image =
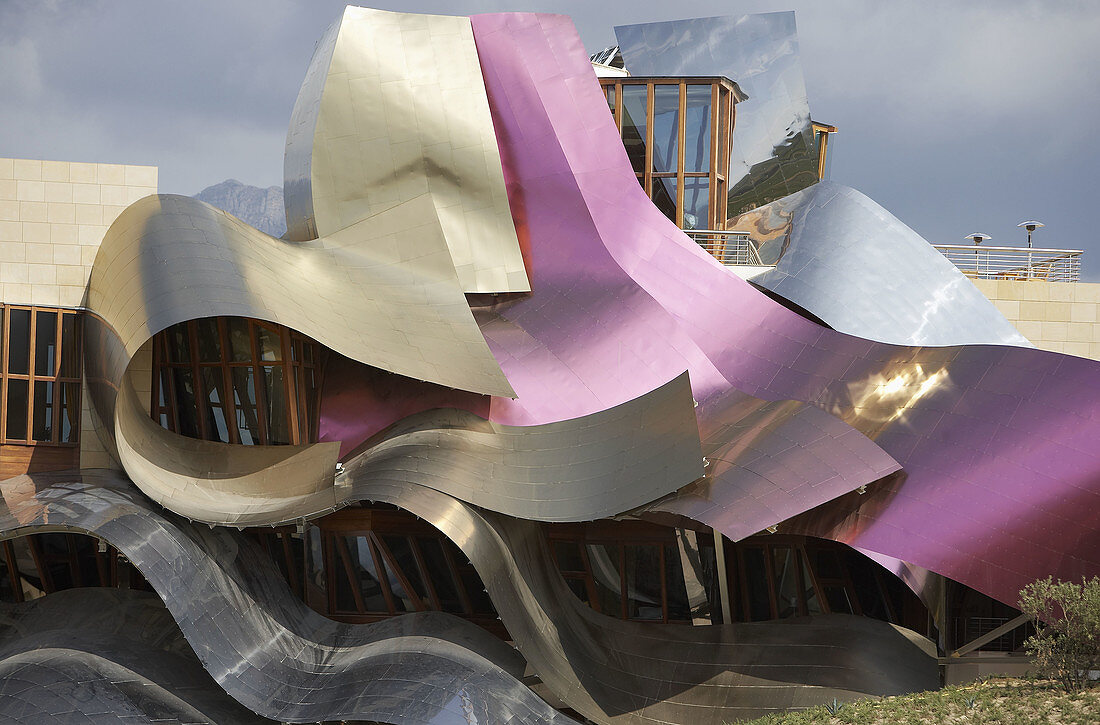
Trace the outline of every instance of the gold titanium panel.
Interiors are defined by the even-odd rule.
[[[288,238],[302,240],[328,235],[425,194],[430,197],[465,293],[528,292],[530,287],[509,206],[499,152],[469,18],[397,13],[347,6],[335,33],[330,28],[318,45],[294,109],[285,158]]]
[[[426,193],[318,240],[298,243],[275,239],[196,199],[174,195],[148,196],[128,208],[108,231],[98,253],[89,284],[88,307],[116,330],[130,358],[148,338],[177,322],[208,316],[245,316],[271,321],[303,332],[351,359],[403,375],[477,393],[513,397],[513,392],[473,318],[457,278],[433,203]]]
[[[329,442],[292,446],[245,446],[188,438],[164,429],[149,417],[140,403],[127,374],[122,384],[115,407],[115,440],[120,461],[128,475],[146,495],[169,510],[202,522],[242,526],[277,523],[334,509],[337,502],[333,486],[339,443]]]

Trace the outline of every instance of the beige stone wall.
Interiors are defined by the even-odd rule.
[[[0,158],[0,302],[71,307],[82,306],[92,263],[106,229],[128,205],[145,196],[157,193],[157,167]]]
[[[1100,360],[1100,284],[1090,283],[1049,282],[1037,280],[1018,281],[977,279],[972,281],[1022,333],[1039,348]]]

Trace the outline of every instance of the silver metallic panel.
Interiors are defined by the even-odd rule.
[[[736,81],[749,98],[737,105],[728,181],[729,215],[733,216],[803,189],[817,181],[817,152],[800,59],[794,11],[691,19],[615,27],[615,34],[627,69],[635,76],[724,76]]]
[[[299,330],[352,359],[403,375],[469,391],[510,397],[514,394],[476,325],[456,276],[434,203],[424,194],[338,232],[311,242],[293,243],[275,239],[198,200],[178,195],[148,196],[127,208],[107,231],[91,271],[87,306],[115,329],[130,356],[151,336],[177,322],[208,316],[247,316],[271,321]]]
[[[229,697],[203,668],[158,597],[151,593],[118,589],[82,588],[61,591],[21,604],[0,604],[0,721],[27,723],[127,723],[150,722],[180,725],[193,723],[257,725],[273,721],[257,716]]]
[[[459,410],[433,410],[405,419],[348,461],[344,474],[338,478],[339,497],[349,500],[362,499],[364,489],[381,482],[416,483],[494,511],[538,521],[587,521],[616,515],[670,493],[697,478],[704,472],[688,374],[684,373],[660,388],[634,400],[585,417],[536,426],[514,427],[489,422]]]
[[[571,723],[516,680],[522,668],[512,649],[474,624],[436,611],[398,617],[369,625],[342,625],[315,613],[293,596],[267,556],[253,543],[234,530],[191,523],[159,511],[119,475],[107,470],[22,476],[0,483],[0,539],[38,531],[80,531],[107,540],[137,567],[161,597],[205,668],[226,692],[254,712],[282,722],[358,719],[400,723],[469,723],[472,716],[485,723]]]
[[[777,267],[753,277],[752,282],[804,308],[835,329],[881,342],[910,345],[1000,344],[1033,347],[959,269],[920,236],[879,205],[856,190],[830,182],[823,182],[729,221],[729,228],[747,232],[759,249],[762,260]]]
[[[736,541],[900,470],[901,465],[865,436],[822,410],[796,401],[764,401],[733,390],[700,405],[699,412],[703,451],[708,464],[705,476],[669,496],[637,509],[633,514],[659,520],[664,513],[701,521]]]
[[[482,577],[504,624],[533,669],[553,693],[586,717],[600,723],[722,723],[828,702],[834,697],[846,701],[870,695],[887,695],[934,688],[939,683],[934,644],[910,631],[876,620],[847,615],[795,618],[779,621],[699,627],[671,626],[625,621],[596,613],[573,596],[551,560],[542,531],[538,524],[478,510],[440,492],[410,484],[395,483],[374,485],[362,491],[372,499],[392,503],[432,523],[462,548]]]
[[[510,210],[501,163],[469,18],[399,13],[348,6],[337,26],[328,30],[318,45],[292,115],[285,162],[288,238],[302,240],[333,233],[425,194],[431,199],[463,290],[474,293],[531,291]]]

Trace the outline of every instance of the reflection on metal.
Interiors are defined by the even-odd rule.
[[[434,410],[409,417],[366,446],[364,451],[350,458],[340,479],[338,497],[349,500],[364,499],[363,488],[377,482],[406,481],[433,488],[484,508],[538,521],[585,521],[613,516],[670,493],[702,475],[703,465],[687,373],[635,400],[580,418],[530,427],[513,427],[492,423],[460,410]]]
[[[534,424],[583,414],[636,396],[653,387],[652,378],[689,369],[695,398],[703,405],[733,387],[764,400],[801,400],[836,416],[866,436],[904,467],[903,473],[815,508],[791,532],[832,538],[935,571],[1001,600],[1013,601],[1023,584],[1050,575],[1071,580],[1100,573],[1100,532],[1090,517],[1100,469],[1100,391],[1097,362],[1019,347],[976,345],[956,347],[898,347],[856,338],[810,322],[754,290],[692,242],[654,207],[639,187],[574,31],[563,20],[504,15],[474,17],[474,28],[515,207],[532,241],[533,297],[477,310],[478,321],[520,398],[492,401],[490,419],[513,424]],[[883,306],[881,293],[857,304]],[[571,103],[547,103],[568,93]],[[530,143],[537,136],[557,143]]]
[[[63,591],[19,605],[0,604],[0,705],[0,720],[23,723],[102,722],[151,722],[180,725],[193,723],[258,725],[272,721],[259,717],[226,695],[201,665],[160,600],[152,593],[113,589],[88,588]]]
[[[746,233],[765,259],[775,261],[776,267],[752,278],[754,283],[811,312],[834,329],[878,341],[909,345],[994,344],[1032,346],[979,291],[922,238],[880,206],[856,190],[831,182],[822,182],[791,196],[774,202],[730,222],[730,227]]]
[[[751,265],[764,266],[756,246],[751,239],[749,233],[738,231],[696,230],[684,230],[685,234],[710,254],[726,265]]]
[[[511,637],[549,690],[586,717],[600,723],[690,722],[711,725],[841,699],[902,693],[935,687],[938,681],[934,646],[922,637],[881,621],[847,615],[793,618],[780,621],[701,627],[672,627],[621,620],[596,613],[573,596],[552,562],[538,524],[481,511],[437,491],[395,481],[363,490],[373,500],[394,504],[429,521],[460,546],[479,571]]]
[[[161,513],[122,477],[107,470],[26,475],[0,483],[0,539],[43,530],[87,532],[116,546],[156,590],[206,670],[228,694],[255,713],[284,723],[352,719],[424,724],[466,722],[471,711],[485,723],[570,723],[517,680],[523,666],[511,648],[475,625],[447,614],[426,612],[394,618],[369,625],[340,625],[313,612],[293,596],[269,559],[255,544],[231,529],[194,524]]]
[[[968,277],[983,279],[1018,280],[1037,280],[1057,282],[1079,282],[1083,250],[986,246],[979,247],[967,245],[935,244],[934,247]]]
[[[172,511],[203,522],[243,526],[278,523],[334,509],[338,504],[337,491],[333,486],[339,444],[334,442],[292,446],[247,446],[193,439],[166,430],[153,421],[138,400],[130,378],[123,379],[115,410],[115,440],[121,465],[146,495]]]
[[[731,217],[803,189],[817,181],[818,156],[799,55],[794,12],[781,12],[738,16],[701,18],[615,27],[615,34],[627,69],[634,75],[696,76],[723,75],[737,82],[749,98],[738,106],[728,184],[728,212]]]
[[[178,322],[197,318],[227,315],[259,318],[302,331],[330,348],[359,361],[408,376],[474,392],[507,396],[513,394],[472,318],[445,243],[434,203],[424,194],[319,240],[297,243],[275,239],[198,200],[180,195],[148,196],[127,208],[105,234],[89,278],[88,307],[115,329],[130,356],[154,334]]]
[[[698,408],[704,457],[710,462],[705,476],[665,498],[643,506],[633,514],[659,519],[663,513],[681,516],[705,523],[735,542],[807,510],[869,484],[899,470],[901,466],[865,436],[821,410],[796,401],[765,401],[733,391],[721,398],[712,400]]]
[[[477,53],[467,18],[390,12],[349,6],[338,23],[324,34],[315,52],[293,111],[285,158],[285,195],[289,239],[304,240],[325,237],[424,195],[431,201],[430,217],[438,216],[440,233],[450,252],[463,292],[528,292],[530,287],[511,216]],[[395,240],[410,258],[418,252],[408,240]]]

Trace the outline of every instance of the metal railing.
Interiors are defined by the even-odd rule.
[[[761,260],[757,248],[745,232],[710,230],[683,230],[687,235],[709,253],[724,264],[731,265],[773,266],[764,264]]]
[[[934,244],[936,248],[968,277],[983,279],[1022,280],[1037,280],[1067,282],[1079,282],[1082,250],[1039,248]]]

